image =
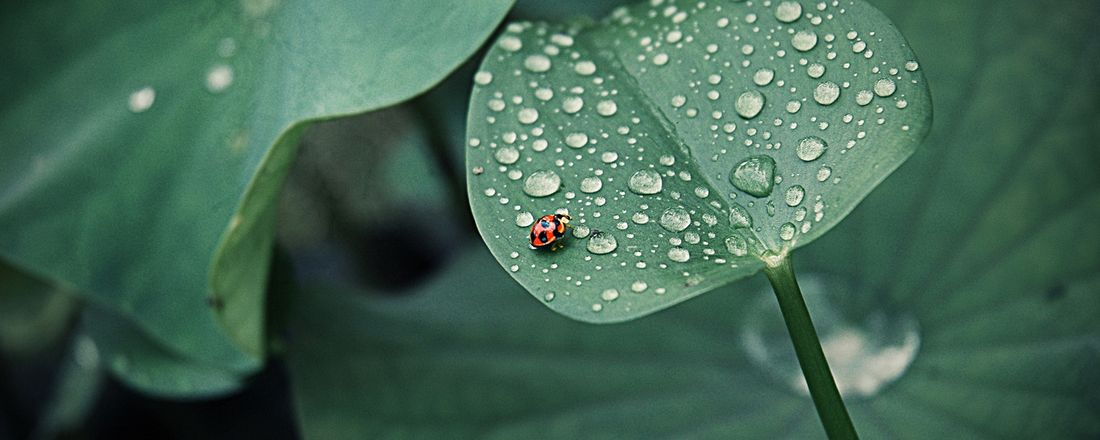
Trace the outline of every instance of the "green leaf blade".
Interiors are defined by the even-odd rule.
[[[822,10],[788,1],[766,7],[733,2],[702,5],[675,1],[659,6],[642,5],[621,9],[601,24],[513,24],[486,56],[471,101],[468,159],[471,206],[483,237],[503,267],[547,306],[572,318],[592,322],[618,322],[645,315],[757,272],[767,260],[813,241],[840,221],[880,182],[907,158],[931,126],[931,100],[919,65],[904,39],[881,13],[861,1]],[[557,211],[568,213],[580,234],[566,234],[564,249],[553,252],[528,250],[530,221]],[[615,249],[592,250],[598,231],[615,238]],[[791,15],[791,4],[803,12]]]
[[[50,278],[63,281],[117,311],[132,317],[152,338],[203,361],[238,371],[252,371],[263,354],[263,291],[272,239],[275,197],[295,156],[296,136],[312,121],[371,110],[404,100],[438,82],[479,46],[511,6],[511,0],[435,2],[271,1],[161,5],[122,0],[76,6],[53,2],[6,7],[2,34],[9,57],[0,69],[0,76],[8,85],[0,95],[0,136],[5,140],[0,178],[0,256]]]

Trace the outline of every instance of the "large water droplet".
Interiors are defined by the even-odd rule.
[[[876,81],[873,87],[875,94],[881,97],[886,97],[890,96],[894,93],[896,89],[896,85],[891,79],[887,78],[883,78]]]
[[[817,34],[812,31],[803,30],[796,33],[791,40],[792,46],[797,50],[801,52],[805,52],[814,48],[818,40]]]
[[[797,20],[801,16],[802,12],[801,4],[795,1],[781,1],[775,10],[775,15],[778,20],[785,23],[789,23]]]
[[[689,251],[683,248],[679,247],[674,247],[669,250],[667,254],[669,259],[676,262],[686,262],[690,259],[690,255]]]
[[[561,179],[555,172],[547,170],[540,170],[532,173],[528,176],[524,183],[524,192],[532,197],[544,197],[555,193],[560,189]]]
[[[732,227],[737,228],[749,228],[753,225],[753,220],[747,209],[737,202],[732,202],[730,209],[730,213],[729,220]]]
[[[531,124],[537,121],[539,116],[538,111],[533,108],[522,108],[517,114],[517,118],[520,123],[525,124]]]
[[[780,238],[785,241],[789,241],[793,239],[796,232],[796,227],[793,223],[787,222],[780,226],[779,233]]]
[[[521,155],[515,147],[500,147],[494,153],[494,157],[500,164],[508,165],[516,163]]]
[[[656,171],[649,169],[644,169],[636,172],[631,176],[628,185],[629,189],[635,193],[644,195],[655,194],[661,192],[663,184],[661,176]]]
[[[668,208],[663,212],[659,220],[659,223],[662,227],[671,232],[680,232],[687,228],[690,225],[691,221],[690,215],[687,210],[681,207]]]
[[[515,222],[517,226],[522,227],[529,227],[534,223],[534,219],[533,215],[529,212],[522,212],[516,216]]]
[[[786,205],[793,207],[798,206],[803,200],[805,195],[805,191],[803,187],[799,185],[794,185],[787,189],[784,197]]]
[[[562,109],[565,113],[569,114],[573,114],[579,112],[583,107],[584,103],[582,97],[570,96],[572,97],[567,97],[562,100]]]
[[[765,86],[769,84],[773,79],[775,74],[774,70],[767,68],[761,68],[756,71],[753,76],[753,81],[755,85],[761,86]]]
[[[613,301],[618,298],[620,294],[617,289],[610,288],[603,291],[600,296],[602,300],[607,301]]]
[[[748,252],[748,248],[746,240],[741,235],[733,235],[726,238],[725,243],[727,250],[733,255],[739,257],[745,256]]]
[[[566,145],[572,148],[580,148],[586,145],[588,141],[588,136],[584,133],[572,133],[566,136],[565,141]]]
[[[592,232],[586,247],[588,251],[594,254],[601,255],[613,252],[617,247],[617,240],[611,233],[603,232]]]
[[[774,160],[770,156],[764,155],[756,155],[747,158],[738,163],[731,173],[730,178],[731,183],[740,190],[757,197],[765,197],[770,194],[774,186],[775,164]]]
[[[800,140],[796,148],[796,155],[802,160],[808,162],[813,161],[821,157],[827,148],[827,143],[821,138],[814,136],[809,136]]]
[[[548,71],[551,67],[551,61],[547,56],[539,54],[535,54],[527,57],[524,62],[524,67],[532,72],[539,73]]]
[[[591,176],[582,179],[580,186],[581,191],[585,193],[594,193],[599,191],[602,187],[602,181],[599,177]]]
[[[750,119],[758,115],[764,106],[765,98],[763,94],[755,90],[751,90],[742,93],[737,99],[735,103],[735,109],[740,116],[746,119]]]
[[[830,105],[838,99],[840,93],[840,89],[838,85],[832,82],[824,82],[817,86],[814,91],[814,100],[821,105]]]

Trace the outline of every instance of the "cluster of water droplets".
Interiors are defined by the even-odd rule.
[[[841,159],[876,130],[909,128],[889,126],[886,116],[907,106],[897,83],[916,80],[916,62],[877,65],[873,53],[878,39],[873,31],[839,33],[819,28],[847,12],[840,2],[751,1],[737,4],[654,0],[644,6],[618,9],[606,23],[619,29],[612,45],[617,58],[595,49],[578,28],[525,23],[510,24],[474,80],[473,116],[483,118],[482,130],[472,130],[468,141],[473,188],[505,213],[498,221],[516,227],[514,234],[497,234],[493,239],[514,240],[516,249],[524,246],[527,230],[539,216],[555,211],[571,215],[573,248],[547,258],[546,253],[512,252],[511,272],[534,271],[547,285],[546,301],[575,292],[596,292],[591,310],[599,313],[610,303],[631,307],[618,292],[661,295],[670,287],[694,287],[706,279],[707,267],[743,265],[748,260],[788,248],[827,214],[826,188],[840,182],[846,169]],[[639,274],[635,286],[605,285],[600,272],[609,267],[633,268]],[[581,259],[592,269],[583,272],[562,270],[556,262],[562,258]]]

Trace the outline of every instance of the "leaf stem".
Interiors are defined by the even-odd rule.
[[[789,254],[764,269],[776,295],[800,365],[807,382],[810,393],[824,428],[829,439],[859,439],[832,376],[794,273]]]

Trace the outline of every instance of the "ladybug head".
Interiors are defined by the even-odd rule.
[[[555,214],[555,218],[556,218],[564,224],[568,224],[572,217],[567,214]]]

